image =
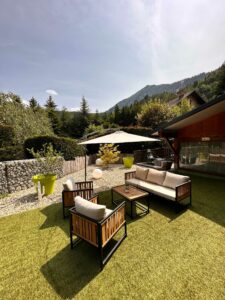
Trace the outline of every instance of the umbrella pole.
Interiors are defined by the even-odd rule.
[[[86,152],[87,150],[85,146],[85,181],[86,183],[87,175],[87,165]]]

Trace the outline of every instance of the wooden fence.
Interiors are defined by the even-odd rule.
[[[84,156],[80,156],[78,157],[77,157],[73,160],[68,161],[64,161],[63,170],[63,172],[64,176],[78,171],[84,169],[85,165],[85,158]],[[88,163],[89,159],[87,156],[87,165]]]

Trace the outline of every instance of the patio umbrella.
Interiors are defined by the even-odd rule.
[[[106,135],[93,139],[89,140],[79,143],[81,145],[100,144],[112,144],[110,143],[116,144],[127,143],[146,142],[152,142],[159,141],[159,139],[147,137],[142,136],[128,133],[123,131],[116,131],[116,132]],[[85,182],[86,180],[86,153],[85,155]]]

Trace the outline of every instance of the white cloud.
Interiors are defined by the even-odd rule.
[[[22,103],[26,106],[29,106],[29,101],[22,99]]]
[[[46,92],[48,94],[52,96],[54,96],[58,95],[58,91],[57,93],[56,91],[51,89],[47,89]]]
[[[71,107],[73,108],[68,108],[68,111],[72,112],[77,111],[81,110],[80,109],[79,107]]]

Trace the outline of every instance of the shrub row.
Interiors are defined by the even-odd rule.
[[[2,124],[0,124],[0,148],[3,147],[8,146],[13,143],[13,139],[14,135],[13,127],[8,125]]]
[[[20,160],[25,158],[24,154],[24,150],[22,145],[21,147],[20,145],[18,146],[11,146],[0,148],[0,161],[7,161],[16,160]]]
[[[146,127],[123,127],[119,129],[128,133],[144,136],[145,136],[149,137],[152,131],[150,128]]]
[[[27,150],[33,148],[35,152],[40,150],[42,149],[44,144],[48,144],[50,143],[52,144],[54,149],[55,149],[62,154],[65,160],[73,160],[76,156],[80,156],[84,154],[84,150],[82,146],[78,145],[77,141],[73,139],[69,138],[60,137],[54,136],[37,136],[39,137],[35,137],[27,139],[24,144],[24,148],[25,156],[28,158],[32,158],[32,154]]]

